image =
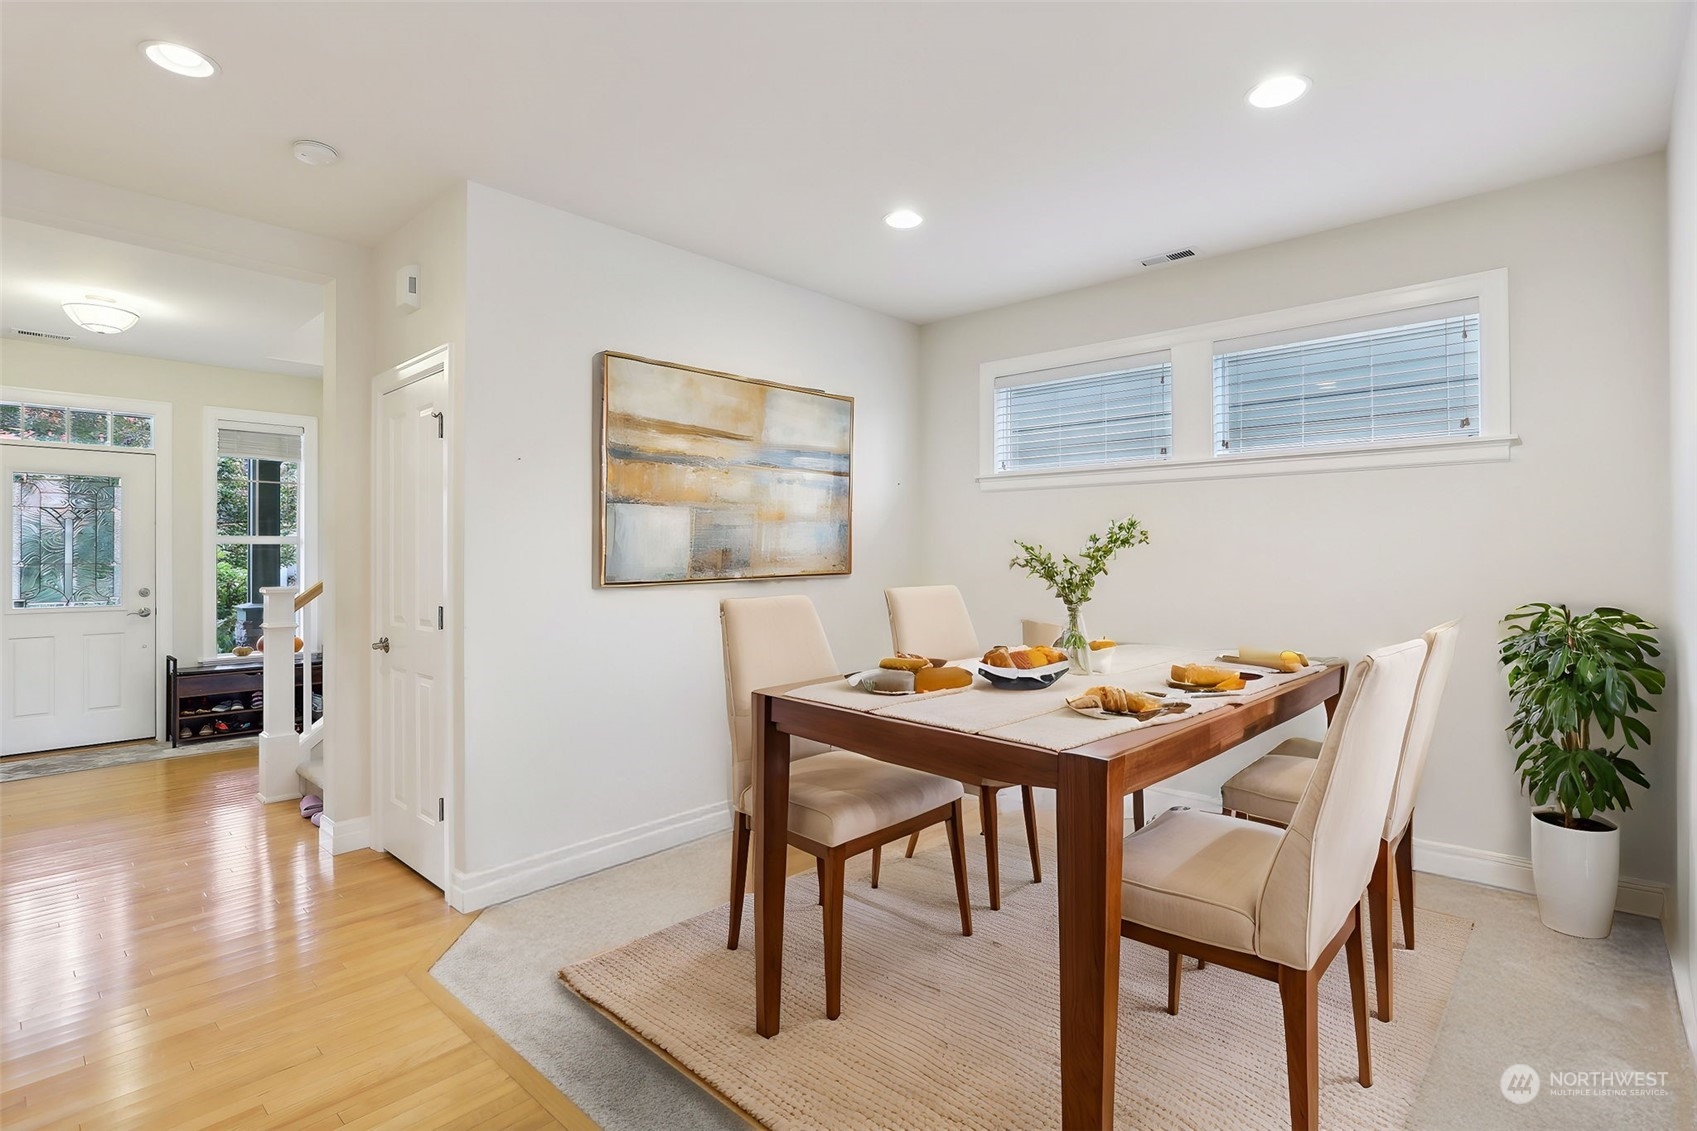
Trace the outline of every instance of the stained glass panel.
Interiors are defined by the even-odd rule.
[[[112,606],[120,603],[121,479],[114,477],[21,472],[13,474],[12,491],[13,550],[12,575],[12,600],[15,608]]]

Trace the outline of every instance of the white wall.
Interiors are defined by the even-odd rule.
[[[1688,27],[1682,74],[1668,151],[1671,410],[1673,530],[1672,561],[1676,629],[1672,641],[1679,704],[1678,773],[1677,914],[1668,918],[1674,966],[1692,1047],[1697,1051],[1697,890],[1697,680],[1697,18]]]
[[[841,665],[866,662],[888,647],[881,589],[917,579],[917,333],[911,325],[474,184],[467,199],[467,363],[464,369],[465,533],[465,833],[455,868],[464,906],[482,905],[729,825],[730,762],[717,605],[721,597],[800,592],[815,599]],[[593,387],[598,352],[610,349],[849,394],[856,398],[854,574],[818,580],[597,590],[592,584],[595,477]]]
[[[1493,648],[1500,614],[1529,599],[1620,604],[1661,623],[1669,615],[1665,171],[1656,155],[1218,258],[1202,258],[1093,287],[933,324],[923,329],[922,550],[926,581],[960,584],[986,637],[1012,639],[1020,616],[1057,617],[1059,607],[1040,585],[1006,568],[1015,536],[1070,550],[1113,517],[1134,513],[1149,526],[1151,545],[1128,552],[1100,587],[1086,617],[1091,630],[1125,639],[1228,646],[1252,642],[1348,656],[1415,634],[1447,617],[1464,617],[1463,633],[1416,819],[1418,840],[1525,858],[1529,820],[1502,731],[1509,712]],[[977,380],[983,362],[1316,302],[1500,267],[1508,267],[1514,375],[1512,427],[1525,441],[1508,463],[1079,489],[983,493],[975,483]],[[1638,793],[1625,820],[1624,873],[1652,881],[1672,880],[1675,784],[1672,751],[1658,749],[1643,759],[1655,790]],[[1280,737],[1269,736],[1173,780],[1173,787],[1217,797],[1217,784]],[[1315,735],[1323,728],[1317,714],[1293,727]]]
[[[172,470],[160,486],[172,492],[173,539],[168,551],[172,561],[172,649],[178,657],[191,662],[205,657],[204,636],[212,619],[212,599],[205,586],[206,561],[210,554],[206,493],[214,456],[206,450],[202,410],[208,406],[252,409],[314,417],[319,417],[322,389],[320,380],[124,355],[52,344],[9,339],[0,342],[0,377],[7,386],[163,402],[172,405]]]

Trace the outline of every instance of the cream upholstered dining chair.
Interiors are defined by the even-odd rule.
[[[1381,836],[1377,859],[1368,888],[1378,1018],[1388,1023],[1393,1017],[1392,948],[1390,914],[1393,861],[1405,948],[1414,948],[1414,875],[1412,865],[1413,811],[1454,653],[1459,621],[1454,619],[1425,632],[1428,651],[1402,751],[1394,793]],[[1311,739],[1295,738],[1285,741],[1222,785],[1222,807],[1225,811],[1276,824],[1288,824],[1314,770],[1322,744]]]
[[[827,1018],[834,1019],[840,1014],[845,861],[908,832],[943,822],[947,827],[963,936],[972,933],[964,860],[962,787],[957,781],[792,737],[788,843],[816,857],[824,919]],[[732,743],[736,816],[733,843],[728,949],[738,948],[752,833],[753,795],[752,693],[759,689],[840,675],[812,601],[801,595],[722,600],[721,613],[728,715]]]
[[[948,660],[976,657],[981,653],[979,640],[959,589],[951,585],[886,588],[885,593],[894,651]],[[999,833],[997,797],[1012,783],[985,781],[964,783],[968,791],[979,794],[981,826],[985,841],[990,908],[999,911],[1001,904],[998,837]],[[1041,883],[1042,873],[1033,787],[1023,784],[1020,788],[1033,880]],[[1144,796],[1140,789],[1134,793],[1134,824],[1142,827]],[[1047,627],[1036,621],[1021,621],[1026,645],[1034,643],[1030,635]],[[905,856],[912,857],[918,841],[917,833],[908,840]],[[1056,632],[1035,643],[1050,643],[1060,632]]]
[[[1277,982],[1283,1011],[1292,1127],[1318,1128],[1318,984],[1340,947],[1347,950],[1356,1035],[1359,1083],[1372,1086],[1360,899],[1373,865],[1376,841],[1396,783],[1397,768],[1427,647],[1421,638],[1375,651],[1354,666],[1303,796],[1285,829],[1199,810],[1171,809],[1124,840],[1121,935],[1168,951],[1168,1012],[1178,1012],[1180,955],[1188,955]]]
[[[893,650],[939,659],[954,660],[979,657],[981,651],[975,629],[958,587],[949,585],[886,588],[885,592]],[[985,841],[990,909],[1000,910],[998,795],[1012,783],[989,781],[964,782],[967,791],[978,794],[982,831]],[[1033,881],[1041,883],[1042,877],[1033,786],[1020,786]],[[917,834],[909,838],[905,856],[912,857],[918,841]]]

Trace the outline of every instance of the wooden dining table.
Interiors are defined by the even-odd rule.
[[[794,696],[797,690],[826,680],[767,688],[753,693],[756,1030],[763,1037],[775,1037],[780,1027],[791,737],[803,738],[946,777],[1048,787],[1056,792],[1060,1007],[1061,1127],[1068,1129],[1112,1128],[1114,1113],[1125,797],[1199,764],[1275,726],[1324,704],[1329,721],[1343,689],[1345,665],[1335,663],[1244,697],[1226,707],[1058,750],[856,710]],[[976,689],[966,694],[1020,694]]]

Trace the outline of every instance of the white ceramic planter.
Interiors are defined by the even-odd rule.
[[[1619,829],[1597,817],[1609,829],[1592,831],[1568,828],[1540,819],[1535,810],[1531,817],[1531,849],[1535,888],[1542,922],[1555,931],[1582,938],[1606,938],[1611,931],[1619,874]]]

